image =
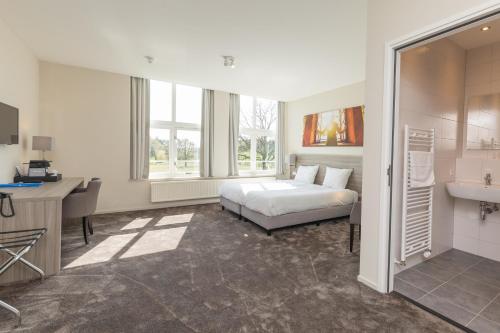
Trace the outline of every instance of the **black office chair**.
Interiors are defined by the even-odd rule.
[[[20,230],[16,231],[0,232],[0,250],[10,256],[0,267],[0,276],[4,273],[17,262],[19,261],[29,268],[38,273],[42,280],[45,272],[22,257],[29,252],[42,236],[47,232],[47,228],[40,228],[38,229]],[[10,218],[15,216],[15,211],[10,194],[6,193],[0,192],[0,215],[5,218]],[[18,319],[18,325],[21,325],[21,314],[19,310],[12,306],[0,300],[0,306],[15,314]],[[4,201],[8,200],[8,205],[4,208]]]

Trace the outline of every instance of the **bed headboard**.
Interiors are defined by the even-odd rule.
[[[362,192],[362,156],[341,155],[297,154],[296,157],[296,165],[294,169],[292,166],[291,173],[300,165],[319,165],[319,169],[315,181],[316,184],[322,184],[326,170],[326,166],[348,169],[349,168],[354,169],[349,179],[349,181],[346,187],[355,191],[361,196]]]

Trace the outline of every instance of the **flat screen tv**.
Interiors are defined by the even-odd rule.
[[[5,144],[10,145],[19,143],[19,110],[16,108],[0,102],[0,144]]]

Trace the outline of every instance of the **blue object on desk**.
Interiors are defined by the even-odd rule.
[[[38,187],[42,185],[43,183],[41,182],[39,183],[16,183],[0,184],[0,188],[14,188],[31,187]]]

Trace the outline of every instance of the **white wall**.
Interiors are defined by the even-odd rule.
[[[480,221],[479,210],[479,202],[471,200],[455,199],[454,247],[461,250],[495,260],[500,261],[500,221],[500,212],[494,212],[486,217],[485,221]],[[457,160],[457,180],[471,181],[476,182],[484,182],[483,178],[486,172],[490,172],[499,176],[493,178],[493,184],[500,185],[500,167],[500,159],[482,159],[466,158]]]
[[[197,203],[202,201],[177,202],[154,204],[150,203],[150,188],[149,181],[129,181],[129,159],[130,89],[128,76],[101,71],[44,62],[40,62],[40,93],[41,127],[43,134],[55,137],[55,148],[46,156],[54,161],[53,166],[66,177],[75,176],[83,176],[88,180],[94,176],[100,176],[103,181],[97,212],[121,211]],[[215,126],[215,176],[227,176],[228,118],[228,93],[215,91],[215,109],[216,113]]]
[[[304,115],[315,113],[364,104],[364,95],[365,82],[360,82],[330,91],[293,101],[287,102],[287,152],[297,154],[301,153],[312,154],[334,154],[357,155],[362,155],[363,151],[363,147],[302,147],[303,119]]]
[[[401,56],[400,79],[398,140],[400,145],[395,148],[393,202],[394,212],[393,219],[395,236],[393,240],[395,255],[399,260],[401,243],[399,235],[401,235],[402,194],[404,183],[403,166],[404,154],[403,150],[404,134],[404,126],[408,125],[412,127],[435,130],[435,174],[436,184],[434,188],[433,208],[432,255],[435,256],[453,247],[454,203],[453,198],[448,195],[445,183],[454,180],[456,159],[461,148],[461,134],[464,99],[465,63],[466,51],[448,39],[442,39],[435,42],[404,52]],[[409,258],[406,266],[395,265],[396,271],[408,268],[423,261],[423,256],[416,255]]]
[[[486,222],[479,219],[479,205],[478,201],[456,199],[454,210],[455,219],[454,236],[454,247],[458,249],[495,260],[500,260],[500,220],[500,211],[487,216]],[[500,93],[500,43],[495,43],[467,51],[466,80],[465,97],[496,93]],[[459,180],[478,182],[484,182],[484,175],[491,172],[494,184],[500,185],[500,150],[469,150],[465,149],[461,159],[456,160],[457,173],[455,177]],[[492,137],[499,138],[499,131],[496,125],[486,122],[481,127],[470,124],[464,127],[464,131],[471,131],[476,134],[488,134]],[[493,129],[497,133],[492,133]]]
[[[365,143],[363,153],[363,159],[366,165],[369,160],[370,167],[365,167],[363,174],[363,233],[361,245],[360,264],[360,280],[380,291],[385,291],[387,279],[388,219],[382,220],[382,207],[380,199],[381,193],[387,190],[387,179],[383,176],[386,162],[382,160],[382,143],[385,133],[381,132],[383,128],[383,102],[385,79],[385,47],[388,43],[414,32],[418,32],[430,25],[436,26],[441,21],[450,17],[455,17],[470,8],[492,2],[481,0],[447,0],[435,1],[431,0],[411,1],[390,0],[368,1],[366,89]]]
[[[3,21],[0,20],[0,43],[1,47],[0,56],[0,102],[11,105],[19,109],[19,126],[20,132],[19,145],[0,145],[0,183],[11,182],[15,172],[15,166],[23,162],[27,162],[32,157],[38,156],[37,152],[31,152],[31,142],[32,136],[38,134],[38,62],[31,51],[4,25]]]

